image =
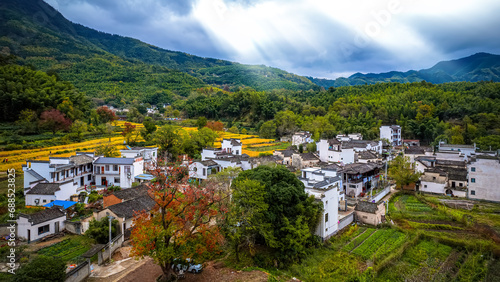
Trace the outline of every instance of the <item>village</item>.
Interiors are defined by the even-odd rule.
[[[435,148],[420,146],[419,140],[402,140],[400,125],[380,126],[380,138],[376,141],[364,140],[361,134],[338,135],[331,139],[321,139],[316,144],[308,131],[297,132],[283,140],[291,142],[291,148],[274,151],[273,155],[252,158],[243,153],[241,139],[222,139],[220,148],[203,148],[200,160],[183,161],[183,165],[189,167],[189,178],[199,183],[228,168],[238,168],[242,171],[253,169],[261,165],[284,166],[302,182],[306,193],[322,203],[323,209],[315,233],[323,242],[355,223],[373,226],[385,223],[388,210],[389,199],[396,189],[448,196],[458,199],[458,204],[472,200],[500,201],[500,196],[494,184],[500,182],[500,163],[496,152],[479,152],[474,145],[452,145],[441,143]],[[117,274],[98,270],[101,265],[103,270],[113,254],[123,246],[127,246],[136,212],[152,210],[155,203],[148,194],[148,183],[155,178],[148,170],[156,164],[160,155],[157,147],[128,147],[120,151],[121,157],[103,157],[91,152],[79,152],[69,157],[51,157],[49,161],[29,160],[22,166],[24,174],[24,190],[26,206],[46,208],[30,215],[20,214],[17,220],[17,237],[27,244],[35,244],[70,234],[83,235],[89,228],[91,221],[118,220],[118,236],[109,237],[109,243],[95,245],[82,255],[81,264],[68,266],[66,281],[81,281],[89,277]],[[393,179],[388,179],[387,166],[397,155],[407,159],[415,173],[420,175],[418,182],[398,187]],[[71,212],[77,203],[89,211],[84,216]],[[315,143],[317,150],[312,152],[301,152],[309,143]],[[97,262],[92,263],[90,258],[97,256]]]

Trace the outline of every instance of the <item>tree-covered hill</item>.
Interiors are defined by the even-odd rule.
[[[181,52],[165,50],[145,43],[135,39],[101,32],[71,22],[58,12],[41,0],[8,0],[0,2],[0,49],[20,57],[20,64],[30,64],[41,70],[59,74],[62,79],[70,81],[82,91],[93,97],[112,97],[116,91],[122,92],[121,96],[126,100],[133,97],[141,101],[150,102],[148,96],[170,91],[178,95],[186,95],[189,91],[208,84],[232,87],[248,86],[258,90],[281,89],[298,90],[320,88],[306,78],[277,69],[263,66],[251,66],[220,60],[195,56]],[[171,98],[161,98],[164,103]]]
[[[442,61],[428,69],[423,69],[419,71],[412,70],[404,72],[393,71],[379,74],[371,73],[365,74],[357,73],[352,75],[347,78],[342,77],[334,80],[307,77],[313,82],[320,86],[327,88],[332,86],[337,87],[343,86],[371,84],[387,82],[398,82],[403,83],[424,81],[434,83],[442,83],[464,81],[472,82],[485,81],[491,81],[500,82],[500,55],[484,53],[478,53],[467,57],[449,61]]]

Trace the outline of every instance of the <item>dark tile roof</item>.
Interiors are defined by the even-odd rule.
[[[81,154],[83,155],[78,155],[69,157],[70,161],[76,165],[80,165],[92,163],[93,159],[93,158],[87,155],[85,155]]]
[[[303,161],[311,161],[318,160],[319,162],[319,158],[315,155],[313,155],[315,154],[310,152],[308,153],[304,153],[300,154],[301,157]]]
[[[60,183],[38,183],[38,184],[34,186],[31,190],[26,193],[26,194],[39,195],[54,195],[55,192],[60,190]]]
[[[116,158],[104,157],[100,157],[93,163],[96,164],[108,164],[127,165],[133,165],[134,161],[134,158]]]
[[[276,150],[276,151],[281,153],[281,155],[282,153],[284,157],[290,157],[295,153],[297,152],[293,150],[285,149],[287,150]]]
[[[326,178],[322,181],[318,182],[313,185],[313,188],[319,189],[324,188],[329,188],[324,186],[328,186],[328,185],[336,182],[342,179],[338,176],[335,177],[324,177]]]
[[[375,203],[363,201],[359,201],[356,206],[355,209],[355,211],[357,211],[369,213],[375,214],[378,209],[378,205]]]
[[[352,164],[348,164],[344,166],[343,171],[344,173],[351,174],[365,173],[376,169],[380,167],[378,164],[372,163],[354,163]]]
[[[364,151],[358,152],[358,155],[360,159],[376,159],[378,158],[377,155],[372,152],[367,150],[368,151]]]
[[[212,166],[216,166],[218,165],[215,161],[211,160],[204,160],[206,161],[201,161],[200,163],[205,166],[209,167]]]
[[[37,212],[33,214],[25,215],[27,214],[21,214],[18,216],[27,218],[30,223],[31,221],[32,225],[34,225],[55,219],[60,217],[65,216],[65,213],[58,208],[47,208],[47,209]]]
[[[233,146],[242,146],[242,142],[241,144],[237,139],[231,138],[229,139],[224,139],[222,140],[227,140],[231,142],[229,143]]]
[[[35,171],[31,169],[27,170],[26,169],[26,173],[27,173],[31,175],[38,180],[44,180],[45,178],[40,175]]]
[[[330,139],[327,140],[327,141],[330,146],[335,145],[340,145],[341,143],[340,141],[334,138]]]
[[[140,197],[134,199],[117,204],[108,207],[107,209],[111,210],[115,215],[126,218],[131,218],[135,216],[135,212],[139,212],[144,210],[149,212],[155,205],[155,201],[149,197],[149,195],[144,196]]]
[[[423,155],[425,152],[425,151],[422,147],[416,146],[411,146],[405,149],[405,154],[419,154]]]
[[[322,169],[323,170],[329,170],[336,171],[341,170],[341,167],[339,165],[331,163],[319,163],[319,165]]]
[[[147,187],[144,183],[132,188],[124,189],[117,191],[116,191],[111,195],[113,195],[118,198],[124,200],[122,201],[127,201],[132,199],[146,195],[149,189],[149,187]]]

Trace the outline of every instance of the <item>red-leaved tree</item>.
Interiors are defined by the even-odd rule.
[[[103,123],[111,122],[117,119],[117,117],[114,112],[107,107],[106,106],[102,106],[98,108],[97,107],[96,113],[98,114],[100,122]]]
[[[222,131],[224,127],[223,123],[219,121],[208,121],[206,125],[206,126],[214,131]]]
[[[65,117],[65,115],[58,110],[56,109],[51,109],[45,111],[41,114],[39,123],[42,128],[49,130],[55,135],[56,132],[60,130],[68,130],[71,125],[71,120]]]
[[[224,192],[218,190],[216,185],[207,185],[203,187],[188,182],[189,174],[186,166],[158,166],[148,171],[155,176],[155,181],[150,184],[149,194],[156,203],[155,207],[149,212],[143,212],[136,215],[134,219],[134,228],[131,233],[132,247],[132,254],[141,257],[148,256],[153,258],[162,269],[166,279],[171,279],[173,274],[172,265],[173,260],[177,258],[185,259],[190,258],[195,261],[199,261],[208,254],[217,252],[223,238],[217,222],[227,211],[224,199]]]

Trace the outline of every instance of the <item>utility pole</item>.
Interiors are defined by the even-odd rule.
[[[111,249],[112,239],[112,231],[111,227],[112,225],[112,221],[114,218],[108,212],[107,215],[109,222],[109,261],[111,264],[111,257],[112,253]]]

